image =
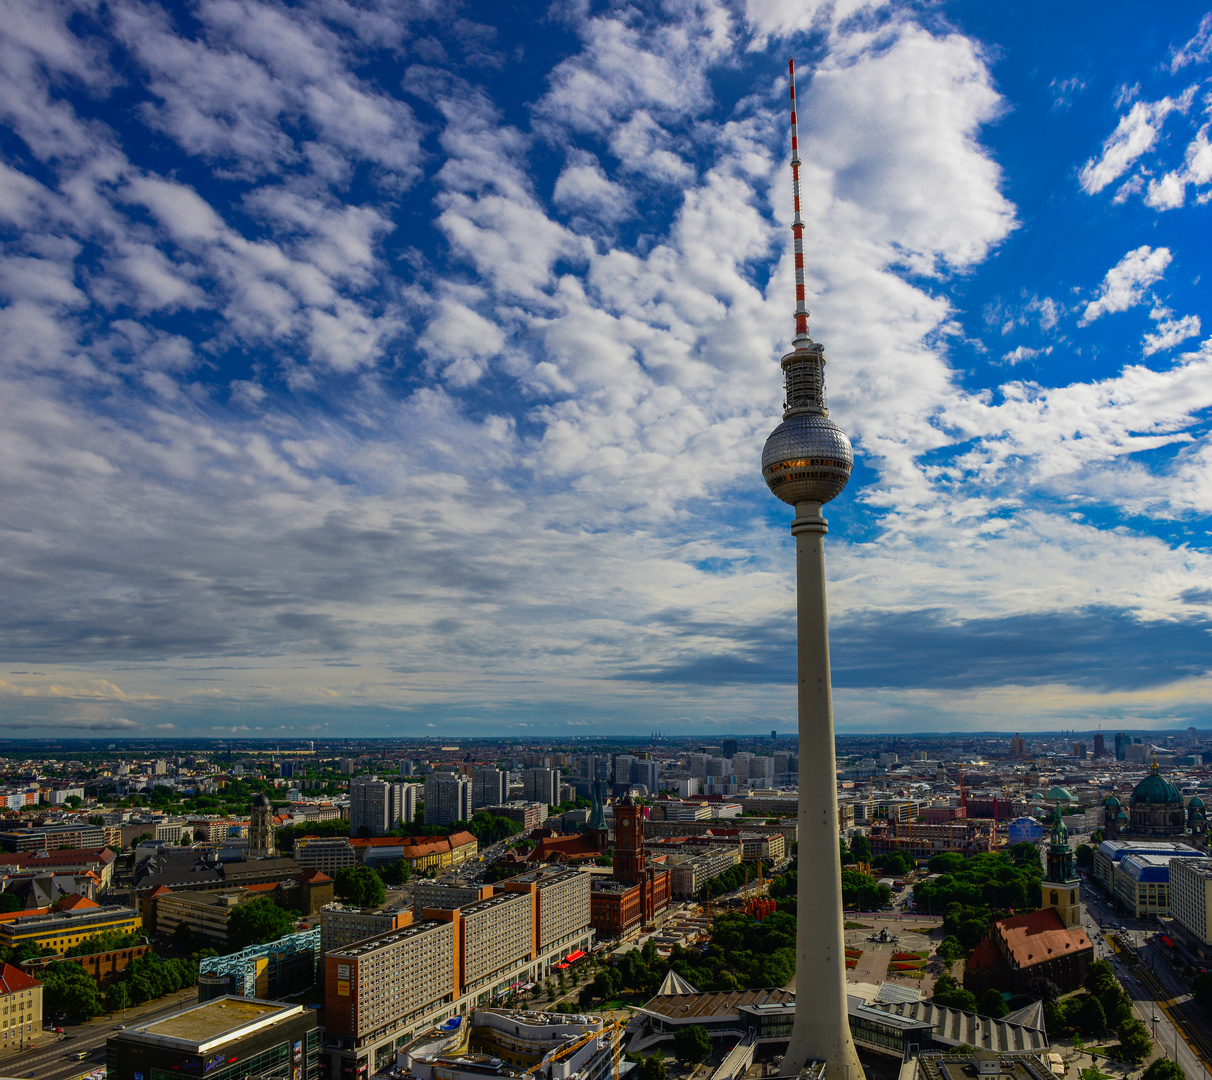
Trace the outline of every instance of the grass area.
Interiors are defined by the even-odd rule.
[[[873,929],[871,925],[861,923],[852,921],[844,921],[844,929],[849,930],[866,930]]]
[[[928,936],[935,932],[939,931],[942,928],[938,926],[925,927],[913,928],[906,930],[906,932],[920,934],[926,936]]]

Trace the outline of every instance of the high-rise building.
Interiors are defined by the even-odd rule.
[[[1124,761],[1127,753],[1127,747],[1131,745],[1131,738],[1123,732],[1118,732],[1114,738],[1115,756],[1118,761]]]
[[[632,767],[632,782],[644,786],[650,795],[655,795],[659,789],[658,772],[658,763],[654,760],[636,760]]]
[[[1096,760],[1105,756],[1105,742],[1104,737],[1100,731],[1094,735],[1093,751],[1093,755]]]
[[[425,824],[430,825],[448,825],[457,821],[468,821],[472,815],[472,781],[452,773],[433,773],[425,780]]]
[[[762,454],[762,474],[773,494],[796,509],[791,531],[796,541],[799,759],[800,763],[798,831],[801,863],[814,869],[800,878],[797,891],[796,1013],[782,1072],[794,1076],[811,1061],[825,1061],[826,1075],[841,1080],[864,1075],[850,1034],[846,993],[840,861],[836,857],[839,833],[836,794],[836,761],[832,705],[823,540],[828,528],[821,507],[844,490],[853,468],[853,450],[845,433],[829,418],[825,392],[825,348],[810,337],[806,302],[794,69],[790,61],[793,208],[793,237],[796,297],[794,348],[780,360],[785,382],[783,421],[768,438]]]
[[[407,813],[405,789],[414,786],[376,780],[369,776],[354,777],[350,784],[350,836],[384,836],[402,820],[411,821],[414,814]]]
[[[500,805],[508,800],[508,781],[506,772],[489,767],[476,770],[472,779],[473,786],[472,805],[473,810],[488,806]]]
[[[560,801],[561,771],[557,768],[536,767],[524,770],[522,775],[523,785],[523,796],[525,800],[540,803],[546,806],[558,805]]]
[[[632,755],[616,755],[614,761],[614,776],[613,783],[617,785],[623,785],[630,784],[631,780],[631,770],[634,763],[637,759]]]
[[[722,740],[722,752],[724,757],[729,758],[734,758],[738,751],[738,743],[736,739],[732,738]]]

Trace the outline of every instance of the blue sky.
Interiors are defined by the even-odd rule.
[[[1212,14],[1191,5],[813,3],[808,0],[534,5],[216,0],[189,5],[82,1],[14,6],[0,29],[0,527],[0,729],[10,734],[577,734],[788,730],[794,722],[794,610],[789,509],[768,494],[757,469],[762,443],[779,418],[780,357],[793,332],[786,56],[797,56],[812,334],[826,345],[831,413],[856,444],[856,476],[827,513],[833,667],[840,732],[1207,726],[1212,708],[1212,589],[1207,528],[1212,504],[1212,318],[1204,297],[1212,175]]]

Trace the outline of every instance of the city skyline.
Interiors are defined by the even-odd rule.
[[[428,736],[573,737],[598,731],[760,735],[795,730],[794,580],[784,516],[754,475],[763,440],[775,424],[792,278],[785,155],[786,56],[798,56],[808,288],[814,335],[829,345],[831,405],[856,446],[855,475],[830,510],[829,594],[836,728],[844,733],[1177,730],[1210,725],[1209,429],[1212,365],[1203,295],[1212,14],[1128,6],[987,10],[985,5],[719,3],[645,15],[613,5],[555,5],[534,22],[476,3],[459,9],[257,3],[22,9],[3,30],[0,286],[5,603],[0,615],[0,737],[17,738]]]

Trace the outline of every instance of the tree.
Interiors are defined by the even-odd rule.
[[[293,931],[299,913],[281,908],[268,898],[261,897],[239,905],[228,918],[227,929],[228,946],[231,951],[238,951],[251,945],[273,941]]]
[[[74,809],[82,805],[83,801],[79,796],[71,795],[64,798],[65,804]]]
[[[983,1015],[995,1018],[1003,1017],[1009,1011],[1002,993],[991,987],[981,997],[976,1011]]]
[[[183,830],[178,842],[180,846],[189,846],[192,842],[192,834],[187,830]]]
[[[1168,1058],[1157,1058],[1146,1067],[1141,1076],[1141,1080],[1187,1080],[1185,1072],[1180,1065]]]
[[[851,839],[850,844],[850,850],[852,858],[857,862],[870,863],[872,859],[872,851],[869,839],[866,835],[858,834]]]
[[[39,972],[39,979],[43,985],[43,1013],[55,1016],[61,1015],[70,1023],[79,1023],[101,1014],[103,1010],[102,998],[94,981],[80,965],[59,962],[48,965]]]
[[[361,908],[376,907],[384,902],[386,895],[383,881],[373,867],[359,866],[339,869],[335,876],[334,892],[337,897]]]
[[[933,990],[933,1001],[939,1006],[958,1009],[971,1012],[978,1012],[977,1001],[973,993],[961,987],[953,976],[944,974],[936,980]]]
[[[22,910],[22,904],[18,897],[10,892],[0,892],[0,913],[12,912]]]
[[[963,955],[964,951],[957,938],[953,935],[948,935],[938,946],[936,952],[945,965],[950,966]]]
[[[1119,1026],[1117,1033],[1123,1056],[1129,1063],[1139,1063],[1146,1059],[1152,1051],[1152,1041],[1148,1031],[1142,1023],[1131,1017]]]
[[[667,1072],[663,1058],[658,1057],[655,1053],[642,1058],[636,1071],[638,1080],[667,1080]],[[1158,1080],[1169,1080],[1169,1078],[1158,1078]]]
[[[1105,1011],[1098,997],[1091,994],[1082,998],[1076,1021],[1078,1028],[1085,1034],[1099,1040],[1106,1039],[1110,1029]]]
[[[1026,992],[1036,1000],[1047,1002],[1055,1002],[1060,996],[1060,992],[1055,982],[1045,977],[1037,977],[1028,981],[1025,988]]]
[[[711,1053],[711,1042],[705,1027],[696,1024],[678,1028],[675,1035],[673,1047],[675,1056],[683,1066],[696,1065],[706,1060]]]
[[[1080,869],[1087,869],[1092,867],[1094,863],[1094,849],[1088,845],[1084,844],[1079,844],[1075,851],[1075,860],[1076,866]]]

